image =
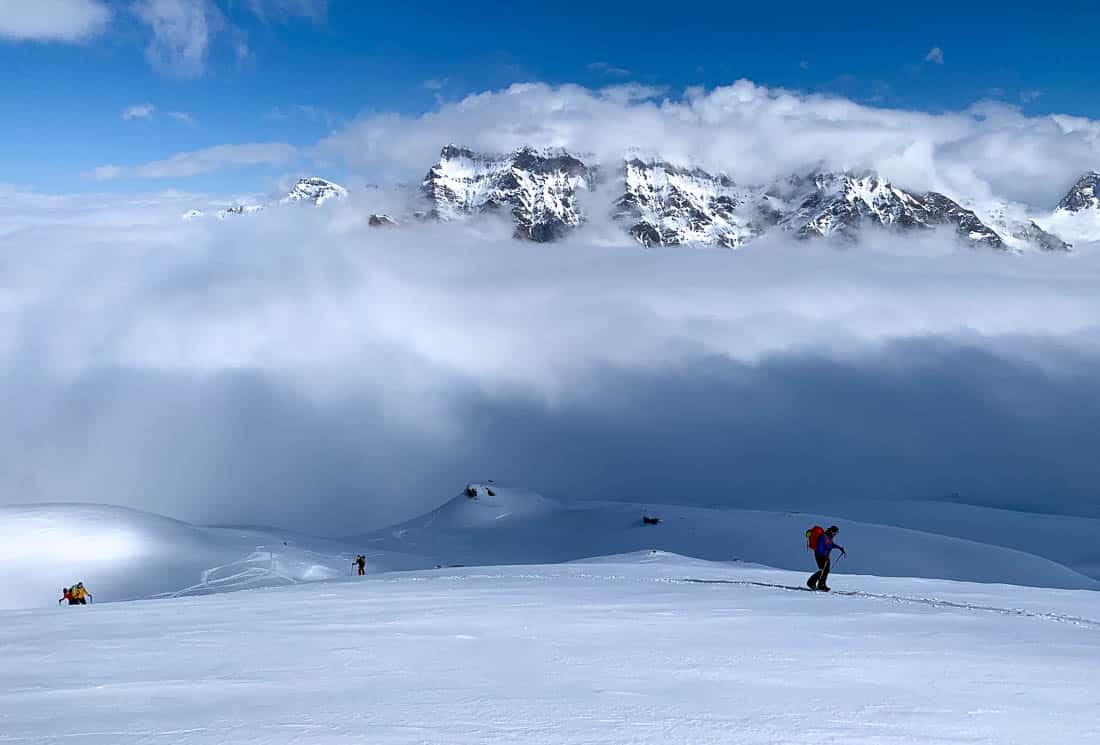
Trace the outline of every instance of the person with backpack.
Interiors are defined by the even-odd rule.
[[[809,577],[806,584],[810,590],[829,592],[827,580],[831,567],[831,553],[833,549],[838,549],[846,556],[845,548],[835,543],[835,538],[840,529],[834,525],[826,529],[816,526],[807,532],[808,547],[813,549],[818,571]]]
[[[66,601],[71,605],[77,604],[74,600],[72,594],[72,588],[66,586],[63,590],[63,596],[58,600],[58,604],[61,604]]]
[[[366,560],[365,555],[358,555],[353,563],[357,565],[358,569],[358,576],[365,576],[365,568]]]
[[[72,600],[72,604],[79,604],[84,605],[93,599],[91,593],[87,591],[82,582],[78,582],[71,590]]]

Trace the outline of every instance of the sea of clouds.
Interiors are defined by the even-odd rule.
[[[645,250],[598,218],[562,243],[516,242],[503,220],[368,228],[365,216],[396,198],[387,189],[355,191],[347,202],[316,209],[283,207],[228,221],[178,219],[199,197],[171,192],[142,196],[49,196],[8,187],[0,206],[0,502],[94,501],[142,508],[201,523],[274,524],[322,534],[353,534],[422,512],[455,493],[469,479],[497,478],[557,496],[795,508],[853,499],[939,498],[954,493],[969,501],[1021,509],[1100,515],[1096,422],[1100,422],[1100,252],[1083,243],[1070,255],[1005,255],[963,249],[942,232],[905,238],[877,231],[848,247],[771,235],[740,250],[673,248]],[[663,103],[634,94],[528,85],[475,97],[416,119],[367,115],[321,145],[330,155],[345,146],[351,167],[398,175],[422,167],[447,140],[498,151],[527,142],[612,150],[628,126],[637,144],[758,173],[791,171],[813,152],[849,165],[894,162],[928,187],[978,180],[995,193],[1032,202],[1071,183],[1096,144],[1093,122],[1038,122],[1004,110],[943,115],[873,110],[843,101],[800,97],[742,84]],[[1010,179],[995,152],[1017,149],[1020,139],[1038,138],[1037,151],[1017,159]],[[815,125],[788,121],[797,107],[812,107]],[[915,131],[940,138],[935,144],[901,146]],[[836,123],[855,119],[869,130],[863,134]]]

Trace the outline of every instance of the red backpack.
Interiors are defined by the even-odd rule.
[[[819,525],[815,525],[805,533],[807,540],[807,550],[816,551],[817,545],[820,538],[826,531]]]

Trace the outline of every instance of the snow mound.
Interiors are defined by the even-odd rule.
[[[47,504],[0,507],[0,609],[55,605],[63,587],[83,581],[98,602],[165,596],[196,595],[348,577],[357,546],[268,530],[200,527],[157,515],[114,506],[86,504]],[[370,572],[424,565],[423,561],[377,552],[367,552]]]
[[[470,484],[464,492],[417,521],[426,530],[470,529],[500,524],[504,529],[518,522],[523,523],[560,510],[561,505],[536,493],[522,490],[499,488],[491,484]]]
[[[996,544],[998,529],[1005,537],[1020,534],[1011,513],[982,512],[980,533],[950,535],[950,524],[938,527],[942,534],[886,524],[804,513],[608,502],[556,502],[529,492],[494,486],[491,498],[478,485],[476,497],[459,496],[425,516],[364,537],[370,546],[427,557],[437,565],[489,565],[563,562],[601,556],[657,549],[707,560],[748,562],[785,569],[811,570],[812,563],[805,546],[804,530],[813,525],[837,523],[843,527],[839,542],[849,548],[849,555],[838,561],[837,570],[850,573],[948,579],[1078,589],[1100,589],[1100,582],[1079,570],[1031,552],[1042,548],[1039,541],[1025,549]],[[1084,567],[1096,563],[1089,552],[1094,541],[1086,532],[1073,535],[1074,553]],[[661,518],[658,525],[644,525],[642,515]],[[937,510],[941,505],[925,504],[924,510]]]

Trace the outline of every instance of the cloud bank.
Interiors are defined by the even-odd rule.
[[[939,114],[865,106],[842,98],[764,87],[745,80],[713,89],[690,89],[678,96],[631,83],[597,90],[571,85],[521,84],[447,103],[421,117],[369,112],[318,144],[317,156],[345,161],[368,181],[417,181],[437,158],[441,146],[452,142],[491,152],[508,151],[526,145],[564,147],[606,164],[616,163],[628,146],[678,162],[726,172],[742,183],[765,183],[774,178],[822,167],[835,170],[877,169],[902,186],[915,190],[936,190],[955,197],[1010,200],[1049,210],[1083,171],[1100,166],[1100,123],[1084,118],[1058,115],[1030,117],[1003,103],[981,102],[965,111]]]
[[[1071,256],[995,256],[956,250],[941,235],[901,241],[879,234],[851,250],[768,238],[738,252],[682,249],[644,250],[593,225],[562,244],[513,242],[508,225],[491,222],[370,230],[363,219],[386,196],[366,194],[331,208],[273,209],[251,219],[181,223],[177,214],[196,198],[171,194],[125,203],[107,198],[48,198],[11,192],[0,204],[0,255],[7,256],[0,293],[0,400],[7,424],[0,435],[0,500],[7,503],[66,500],[111,502],[213,523],[273,523],[319,533],[354,533],[418,513],[453,493],[468,479],[497,478],[563,496],[793,508],[860,498],[934,497],[956,492],[973,501],[1027,509],[1098,513],[1095,421],[1100,421],[1100,255],[1084,249]]]

